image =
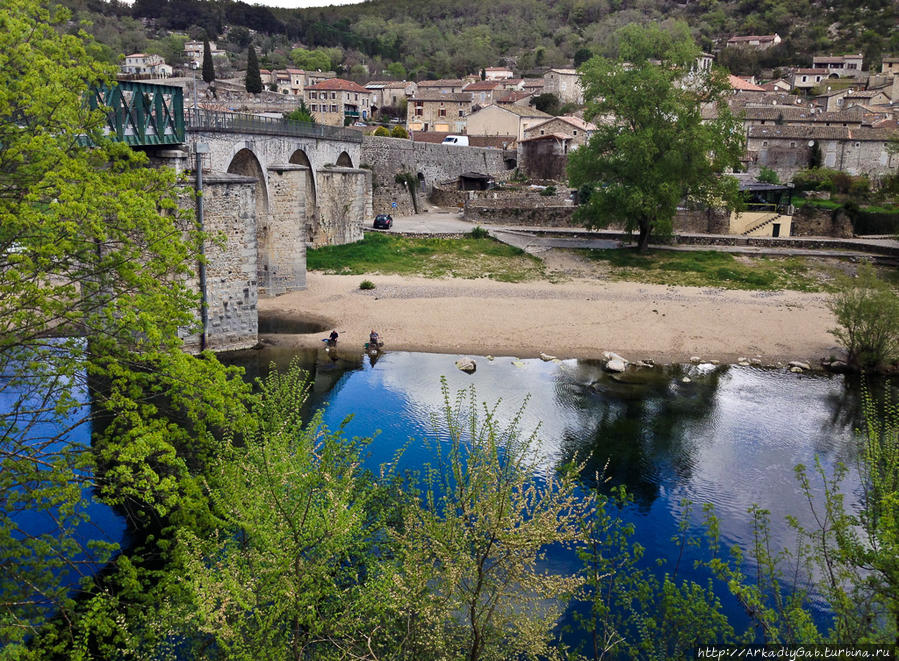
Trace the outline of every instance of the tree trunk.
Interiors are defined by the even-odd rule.
[[[640,252],[644,252],[648,247],[651,227],[650,223],[641,221],[639,227],[638,250]]]

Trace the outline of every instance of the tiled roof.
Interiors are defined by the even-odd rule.
[[[845,97],[846,99],[853,98],[872,98],[884,92],[877,90],[860,90],[852,92]]]
[[[552,117],[544,121],[529,128],[528,132],[556,120],[564,122],[578,129],[585,131],[594,131],[597,127],[593,124],[575,116],[560,116],[556,117]]]
[[[464,82],[460,79],[440,79],[438,80],[426,80],[418,82],[418,87],[421,88],[448,87],[462,87]]]
[[[785,125],[775,126],[750,126],[747,132],[748,138],[774,138],[804,140],[815,139],[873,141],[887,141],[893,131],[888,129],[861,127],[844,127],[824,126],[816,124],[807,124],[796,126]]]
[[[559,73],[565,75],[577,75],[577,70],[572,68],[553,68],[548,71]]]
[[[545,83],[544,78],[523,78],[523,84],[524,88],[543,88]]]
[[[762,87],[751,83],[743,79],[733,75],[729,75],[729,83],[732,88],[739,91],[766,91]]]
[[[520,91],[510,90],[494,95],[494,102],[500,104],[514,103],[523,99],[533,96],[533,91]]]
[[[365,86],[366,88],[373,89],[380,89],[384,88],[389,89],[405,89],[410,83],[403,81],[370,81]]]
[[[826,75],[829,73],[826,69],[818,68],[797,68],[794,72],[795,74],[818,75]]]
[[[419,89],[410,101],[425,101],[429,102],[448,101],[453,101],[457,102],[470,103],[472,99],[471,94],[466,92],[460,93],[443,93]]]
[[[502,86],[502,82],[493,80],[495,81],[480,81],[466,85],[462,90],[466,92],[483,91],[490,91]]]
[[[551,134],[540,135],[527,138],[520,141],[520,143],[535,141],[540,140],[552,139],[561,140],[572,140],[572,137],[561,133],[549,133]]]
[[[544,112],[531,107],[510,105],[505,105],[488,106],[478,112],[483,112],[492,107],[500,108],[500,110],[514,114],[520,117],[537,118],[544,117],[551,118],[552,116]]]
[[[367,93],[371,92],[355,82],[337,78],[331,78],[320,82],[306,89],[316,91],[322,90],[327,91],[343,91]]]

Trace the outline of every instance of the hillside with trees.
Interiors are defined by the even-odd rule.
[[[212,38],[236,57],[252,42],[259,53],[260,66],[286,66],[296,45],[329,53],[331,62],[343,74],[379,76],[389,71],[420,79],[462,75],[505,61],[522,74],[539,67],[568,65],[590,54],[615,55],[614,32],[624,24],[686,20],[700,48],[717,51],[729,35],[779,33],[784,42],[760,56],[725,49],[718,58],[738,74],[791,64],[810,65],[813,54],[864,52],[866,66],[879,67],[882,55],[899,52],[898,9],[892,0],[871,0],[861,5],[853,0],[702,0],[679,2],[668,0],[505,0],[486,4],[472,0],[373,0],[359,4],[297,10],[272,8],[227,0],[136,0],[133,6],[99,0],[63,0],[78,20],[93,21],[88,31],[109,48],[110,55],[136,50],[167,51],[176,61],[170,31],[195,39]]]

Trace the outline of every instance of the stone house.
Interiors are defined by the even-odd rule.
[[[342,126],[357,120],[366,120],[371,116],[372,96],[370,91],[352,81],[336,78],[325,80],[306,88],[304,96],[306,105],[315,116],[317,122],[333,126]]]
[[[409,100],[407,107],[407,119],[406,124],[410,131],[443,132],[455,134],[462,134],[467,132],[467,122],[471,113],[472,98],[470,93],[445,93],[423,90],[419,87],[414,96]]]
[[[881,73],[895,75],[899,74],[899,57],[883,57],[882,60]]]
[[[821,81],[828,77],[828,70],[821,68],[800,68],[793,71],[791,75],[791,84],[793,89],[798,89],[809,90],[821,84]]]
[[[764,50],[777,45],[782,41],[778,34],[776,33],[771,35],[757,35],[735,36],[731,37],[726,43],[726,47],[735,47],[752,48],[758,50]]]
[[[892,131],[886,128],[827,126],[818,123],[798,126],[781,125],[769,126],[750,126],[747,133],[747,151],[753,161],[750,171],[765,166],[775,170],[782,180],[789,180],[799,170],[807,167],[813,142],[817,142],[822,154],[824,167],[840,170],[852,175],[881,176],[893,172],[899,165],[899,155],[890,155],[887,151],[887,144]]]
[[[465,85],[478,80],[476,77],[469,79],[444,79],[419,81],[417,84],[417,91],[432,93],[437,93],[454,94],[462,92]]]
[[[538,95],[543,93],[545,82],[543,78],[524,78],[522,81],[522,90],[531,92],[533,94]]]
[[[197,70],[201,67],[204,54],[204,41],[190,40],[185,43],[183,48],[184,56],[189,68],[193,70]],[[210,51],[213,58],[220,57],[227,57],[226,53],[217,49],[216,42],[210,40]]]
[[[596,129],[595,125],[575,116],[561,116],[550,118],[531,126],[524,131],[524,140],[547,135],[562,135],[570,139],[565,153],[585,144]]]
[[[763,89],[768,92],[788,92],[793,88],[788,80],[781,78],[762,85]]]
[[[530,107],[511,105],[492,105],[471,114],[468,120],[467,130],[470,135],[483,136],[508,136],[514,141],[522,140],[526,130],[536,124],[551,118],[549,114]]]
[[[498,80],[486,80],[484,81],[478,81],[467,85],[463,88],[463,92],[472,94],[472,104],[476,106],[484,107],[495,103],[495,95],[504,92],[503,84]]]
[[[415,94],[417,87],[416,83],[409,81],[371,81],[365,85],[365,88],[371,92],[373,96],[373,104],[374,109],[379,109],[386,106],[393,107],[397,107],[405,100],[407,100]]]
[[[834,56],[815,56],[813,59],[813,68],[820,69],[825,69],[829,75],[835,74],[840,77],[849,77],[854,76],[862,71],[863,65],[863,54],[850,54],[852,55]]]
[[[845,97],[855,91],[851,88],[843,88],[845,89],[829,90],[818,95],[813,98],[814,103],[820,107],[825,111],[830,112],[834,112],[843,108]]]
[[[856,105],[877,106],[890,104],[890,99],[887,95],[884,90],[860,90],[853,91],[843,97],[843,107],[848,108]]]
[[[573,103],[579,105],[583,105],[584,101],[583,89],[580,82],[580,76],[576,69],[550,69],[544,75],[544,80],[543,93],[552,93],[559,97],[562,103]]]
[[[530,106],[530,101],[534,96],[532,92],[521,90],[522,91],[509,90],[499,92],[494,92],[494,103],[501,105],[505,104],[510,105]]]
[[[518,149],[519,157],[519,168],[529,177],[539,179],[563,181],[567,180],[567,156],[571,148],[572,137],[561,133],[545,133],[526,138],[520,141]]]

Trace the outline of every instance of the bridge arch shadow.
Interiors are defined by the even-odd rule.
[[[344,150],[338,157],[336,164],[339,167],[346,167],[350,168],[354,167],[350,155]]]
[[[308,168],[305,179],[305,218],[303,227],[305,240],[308,242],[314,241],[316,230],[317,232],[317,206],[316,187],[313,167],[307,154],[303,149],[298,149],[289,157],[289,163],[303,166]]]
[[[269,238],[268,225],[268,195],[265,174],[258,158],[253,151],[248,148],[242,148],[233,156],[227,169],[228,173],[256,178],[256,228],[257,250],[257,281],[260,289],[268,288],[270,277],[268,259],[269,249],[268,242]]]

